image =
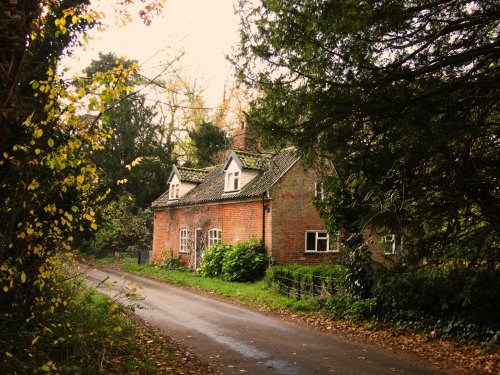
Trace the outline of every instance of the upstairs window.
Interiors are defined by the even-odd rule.
[[[321,182],[316,182],[315,185],[315,197],[320,200],[322,200],[324,197],[324,192],[323,183]]]
[[[179,250],[180,253],[188,253],[189,251],[189,231],[186,229],[181,229],[180,231]]]
[[[392,255],[398,253],[403,253],[404,239],[402,235],[398,244],[397,237],[397,236],[393,234],[391,234],[383,237],[383,241],[384,253],[386,255]]]
[[[210,229],[208,233],[208,248],[210,249],[212,245],[217,244],[215,243],[220,243],[222,239],[222,231],[219,229]]]
[[[230,172],[226,173],[226,183],[225,190],[228,191],[238,191],[240,188],[240,174],[239,170],[234,172]]]
[[[171,183],[170,186],[170,199],[179,199],[180,191],[180,184],[178,183]]]
[[[395,254],[396,248],[396,236],[393,234],[389,235],[387,235],[383,237],[384,252],[384,254],[388,255]]]

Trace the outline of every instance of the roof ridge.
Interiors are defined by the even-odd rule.
[[[200,168],[192,168],[180,166],[175,166],[179,169],[186,170],[186,171],[203,172],[209,172],[209,168],[211,168],[212,167]]]
[[[252,156],[259,157],[271,157],[274,155],[271,153],[256,153],[243,150],[233,150],[236,154],[240,154]]]

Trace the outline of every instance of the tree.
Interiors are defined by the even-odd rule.
[[[101,120],[108,106],[130,88],[127,84],[129,75],[133,76],[136,67],[115,69],[97,78],[89,80],[84,87],[72,87],[57,74],[57,63],[65,50],[76,43],[79,36],[95,24],[99,15],[88,6],[88,1],[66,0],[18,0],[0,4],[1,25],[0,30],[1,49],[0,60],[2,76],[0,87],[0,114],[2,121],[0,143],[0,267],[0,315],[2,322],[0,333],[1,368],[7,373],[45,372],[59,371],[50,357],[53,348],[71,333],[71,325],[64,313],[73,296],[69,291],[71,277],[67,271],[74,236],[86,228],[96,229],[95,210],[103,199],[95,190],[98,179],[95,166],[90,162],[89,154],[103,147],[110,133]],[[50,351],[38,350],[37,343],[44,341],[53,343]],[[97,113],[92,121],[82,121],[81,113]],[[115,83],[112,89],[102,90],[102,80]]]
[[[331,161],[335,172],[325,183],[330,196],[318,205],[332,233],[342,228],[353,234],[369,227],[377,227],[404,238],[404,264],[416,266],[424,258],[430,263],[449,263],[450,259],[463,260],[471,267],[480,264],[497,265],[499,258],[500,167],[499,118],[499,8],[495,2],[458,0],[422,1],[413,0],[361,2],[304,0],[279,2],[263,0],[257,5],[249,1],[242,1],[239,9],[242,22],[240,51],[233,59],[241,81],[261,91],[261,97],[253,102],[249,115],[249,126],[269,144],[292,143],[310,162]]]
[[[191,164],[196,167],[201,168],[211,166],[216,164],[219,162],[221,151],[226,150],[230,144],[230,139],[226,134],[224,130],[209,122],[202,122],[199,126],[189,131],[188,134],[192,144],[192,157]]]
[[[156,108],[146,105],[146,94],[123,92],[122,95],[112,107],[108,109],[103,117],[103,121],[112,132],[103,149],[95,151],[91,157],[98,169],[100,177],[100,188],[104,191],[109,188],[113,189],[111,198],[115,198],[126,191],[134,196],[139,206],[143,208],[149,207],[152,201],[164,192],[168,172],[173,164],[173,142],[163,138],[162,127],[157,118]],[[87,78],[82,79],[83,83],[89,78],[97,74],[108,73],[114,69],[131,68],[136,62],[123,58],[119,58],[112,54],[99,54],[98,60],[93,60],[86,70]],[[145,80],[137,70],[127,84],[132,86],[136,91]],[[128,181],[118,186],[117,181]]]

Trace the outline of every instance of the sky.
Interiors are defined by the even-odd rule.
[[[84,50],[80,48],[73,51],[73,57],[64,61],[63,65],[68,66],[73,72],[77,72],[88,66],[92,59],[96,59],[99,52],[114,52],[116,55],[138,60],[142,70],[147,75],[153,69],[179,53],[184,52],[181,62],[183,68],[191,78],[195,78],[206,87],[205,97],[209,106],[216,106],[222,98],[225,81],[232,75],[231,66],[224,56],[231,53],[231,49],[238,41],[239,18],[234,13],[233,0],[166,0],[161,16],[155,16],[151,25],[147,26],[138,18],[124,27],[113,26],[113,19],[104,21],[110,26],[103,32],[92,31],[90,35],[94,38]],[[103,8],[104,13],[111,13],[108,8]],[[101,0],[100,4],[111,2]]]

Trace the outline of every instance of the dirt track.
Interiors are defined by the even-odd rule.
[[[131,279],[143,287],[142,293],[145,299],[140,302],[142,308],[135,311],[137,315],[189,348],[203,360],[212,364],[225,374],[345,374],[383,374],[394,373],[417,374],[442,374],[446,372],[423,367],[417,358],[403,352],[391,351],[366,344],[360,345],[347,341],[341,337],[313,332],[294,324],[189,291],[144,278],[127,274],[127,281]],[[89,284],[96,284],[105,278],[110,277],[100,288],[103,293],[113,295],[117,292],[106,285],[114,281],[121,286],[125,281],[119,277],[123,274],[114,271],[91,269],[87,271]]]

